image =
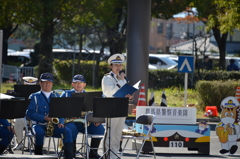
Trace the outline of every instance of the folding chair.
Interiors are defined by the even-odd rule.
[[[124,135],[122,135],[122,139],[127,139],[126,144],[125,142],[121,155],[122,158],[123,153],[126,148],[127,142],[128,144],[129,139],[133,139],[135,142],[135,147],[137,152],[137,156],[136,159],[138,159],[141,151],[142,151],[142,149],[146,140],[150,140],[151,142],[152,147],[153,151],[154,157],[156,159],[156,155],[155,154],[153,142],[151,134],[152,129],[153,125],[153,122],[155,118],[155,115],[151,114],[145,114],[141,115],[137,118],[136,123],[137,124],[142,124],[142,127],[147,126],[148,126],[149,129],[148,129],[147,133],[143,136]],[[137,147],[136,140],[142,140],[142,142],[141,146],[139,150],[137,150]]]
[[[54,147],[53,148],[55,152],[55,156],[56,154],[58,157],[58,152],[57,147],[55,142],[55,138],[53,137],[44,136],[46,137],[44,138],[49,138],[47,151],[47,155],[49,155],[49,151],[51,147],[50,148],[51,139],[53,142]]]
[[[34,137],[35,137],[33,133],[32,128],[31,129],[32,123],[30,119],[28,119],[25,115],[24,119],[25,127],[24,126],[25,133],[23,138],[21,142],[20,143],[24,142],[23,143],[24,147],[25,145],[26,141],[26,137],[28,141],[27,146],[28,144],[27,149],[28,150],[29,150],[31,156],[32,152],[32,149],[34,149],[34,143],[35,145],[34,141]],[[22,150],[22,154],[24,154],[24,148]]]
[[[35,139],[35,135],[32,129],[32,121],[25,116],[24,118],[25,128],[24,126],[25,134],[21,142],[20,143],[24,142],[23,143],[24,147],[26,142],[26,138],[28,142],[27,144],[28,146],[27,145],[27,150],[29,150],[31,156],[32,154],[32,150],[34,150],[35,146],[34,148],[35,142],[34,143]],[[47,153],[49,156],[49,152],[51,140],[52,138],[53,141],[55,154],[58,155],[57,149],[54,138],[52,137],[47,137],[45,138],[49,138],[48,144]],[[22,154],[24,154],[24,148],[22,150]]]
[[[85,136],[86,142],[85,140],[86,147],[86,151],[87,159],[89,159],[89,154],[91,149],[98,149],[96,148],[91,148],[88,142],[88,138],[103,138],[104,136],[105,135],[92,134],[88,134],[88,133],[87,129],[88,125],[89,122],[94,123],[105,123],[105,118],[95,117],[93,117],[93,113],[91,112],[85,115]]]

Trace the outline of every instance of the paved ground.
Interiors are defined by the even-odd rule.
[[[186,148],[182,149],[177,149],[179,148],[173,149],[165,148],[155,147],[155,151],[157,156],[157,158],[178,158],[176,159],[183,158],[190,158],[188,157],[194,158],[196,157],[190,157],[193,156],[193,155],[201,158],[206,158],[209,156],[198,155],[197,151],[188,151]],[[47,151],[43,151],[44,155],[45,156],[38,156],[33,153],[30,155],[29,151],[24,151],[24,155],[21,154],[23,153],[19,150],[12,151],[14,152],[14,155],[9,154],[1,156],[0,157],[1,158],[29,158],[27,159],[31,158],[35,159],[36,158],[46,158],[50,159],[53,158],[57,158],[57,156],[55,154],[53,143],[52,141],[50,144],[50,150],[49,155],[47,155]],[[120,158],[125,159],[132,159],[136,158],[136,152],[133,150],[131,150],[132,148],[132,143],[130,140],[125,148],[130,150],[126,150],[125,150],[122,157]],[[82,135],[79,134],[78,136],[77,143],[77,149],[79,150],[82,146],[81,141],[82,143]],[[140,157],[142,159],[146,159],[153,158],[153,155],[151,154],[141,154]],[[83,153],[81,156],[80,154],[76,156],[76,159],[83,159],[84,157],[84,149],[83,149],[79,151]],[[44,148],[47,149],[49,139],[46,138]],[[100,149],[99,152],[100,155],[102,155],[104,150]],[[102,148],[102,144],[101,142],[100,148]],[[55,142],[57,142],[57,139],[55,139]],[[122,143],[124,144],[126,140]],[[187,155],[189,154],[190,156]]]
[[[45,140],[44,148],[45,150],[43,151],[44,155],[45,156],[36,156],[32,151],[32,155],[30,155],[30,152],[26,150],[22,156],[22,151],[18,150],[13,151],[14,155],[10,154],[0,156],[0,158],[57,158],[55,154],[53,141],[50,142],[50,148],[49,155],[46,154],[48,153],[46,150],[48,146],[49,140],[47,137]],[[85,150],[82,143],[82,135],[80,134],[78,135],[77,144],[77,148],[79,151],[80,153],[75,157],[78,159],[84,158],[85,154]],[[120,158],[123,158],[129,159],[136,158],[136,152],[133,150],[125,150],[124,154],[123,152],[123,157]],[[102,143],[101,141],[99,152],[100,156],[101,155],[103,154]],[[131,149],[132,142],[129,142],[126,147],[126,149]],[[148,154],[144,154],[144,156],[148,158],[152,156]],[[58,139],[54,139],[56,144],[58,141]],[[60,148],[57,149],[60,151]],[[124,140],[124,142],[123,145],[125,142]]]

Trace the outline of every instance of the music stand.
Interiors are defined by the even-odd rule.
[[[110,147],[111,137],[111,118],[122,117],[127,117],[128,115],[128,109],[129,99],[127,98],[94,98],[93,105],[93,116],[96,117],[103,117],[107,118],[107,122],[109,118],[109,123],[106,124],[109,126],[107,128],[109,132],[109,149],[99,158],[103,158],[104,155],[108,154],[108,158],[110,158],[110,152],[111,152],[117,157],[120,159],[117,154],[112,151]]]
[[[41,89],[40,85],[14,85],[14,92],[16,93],[20,93],[19,97],[25,97],[25,99],[28,99],[31,94],[37,92]]]
[[[30,100],[31,99],[25,100],[25,98],[13,98],[11,99],[4,99],[0,100],[1,104],[0,105],[0,119],[8,119],[23,118],[25,115],[27,110]]]
[[[81,113],[83,105],[83,102],[84,98],[82,97],[61,97],[63,98],[57,97],[51,97],[50,102],[50,104],[49,117],[53,117],[64,118],[78,117]]]
[[[28,105],[29,105],[30,99],[28,100],[23,99],[25,98],[13,98],[11,99],[6,99],[0,100],[0,119],[8,119],[23,118],[25,116]],[[4,153],[8,153],[13,154],[13,152],[11,148],[11,139],[8,148]]]
[[[81,113],[83,105],[83,102],[84,98],[82,97],[61,97],[63,98],[57,97],[51,97],[50,102],[50,104],[49,117],[66,118],[78,117]],[[63,155],[64,143],[62,149],[60,152],[58,156],[59,158]],[[65,135],[66,134],[63,134],[63,138]],[[64,128],[66,127],[65,125]]]
[[[98,91],[100,92],[90,92],[76,93],[72,93],[72,97],[84,97],[83,106],[83,107],[82,111],[93,111],[93,98],[98,97],[102,97],[102,91]]]

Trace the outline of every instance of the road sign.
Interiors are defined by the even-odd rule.
[[[179,56],[178,63],[178,72],[189,73],[193,73],[194,71],[194,57],[192,56]]]

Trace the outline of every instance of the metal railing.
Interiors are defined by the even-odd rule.
[[[19,81],[23,76],[30,76],[34,77],[34,67],[22,67],[10,65],[7,65],[3,64],[2,71],[2,78],[5,78],[6,79]]]

